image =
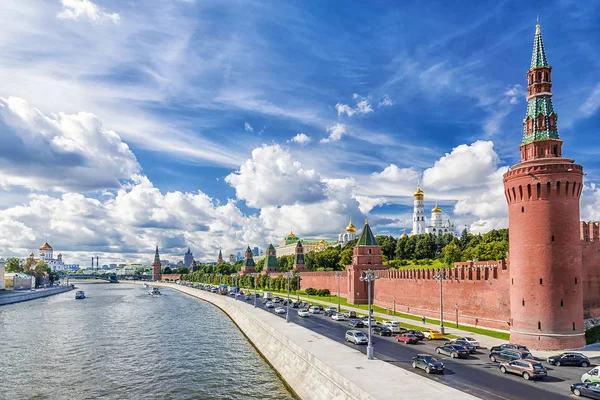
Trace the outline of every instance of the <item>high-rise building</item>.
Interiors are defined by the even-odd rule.
[[[559,138],[556,115],[552,102],[552,69],[548,64],[539,24],[537,24],[530,67],[527,73],[528,82],[526,115],[523,121],[523,139],[520,147],[521,161],[504,174],[504,188],[509,210],[510,295],[511,327],[511,341],[542,350],[579,348],[585,345],[583,318],[583,292],[584,288],[580,237],[579,204],[582,187],[583,167],[562,156],[562,142]]]
[[[252,250],[252,251],[253,256],[257,256],[256,257],[260,255],[259,249],[258,247],[254,247]]]
[[[184,255],[184,266],[189,267],[191,266],[194,260],[193,253],[192,253],[190,248],[188,246],[188,249],[186,253]]]

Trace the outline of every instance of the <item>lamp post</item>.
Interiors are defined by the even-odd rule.
[[[369,322],[367,354],[368,359],[370,360],[374,358],[374,352],[372,344],[372,328],[371,305],[371,286],[373,281],[379,278],[379,273],[375,271],[371,270],[363,270],[361,272],[360,281],[367,282],[368,292],[368,314]]]
[[[297,302],[299,303],[300,299],[299,301],[300,282],[300,272],[297,272],[297,291],[296,289],[297,295]]]
[[[286,322],[290,322],[289,316],[290,300],[290,279],[293,278],[293,273],[291,272],[287,272],[283,274],[283,277],[287,279],[287,287],[288,291],[287,302],[286,318]]]
[[[456,328],[460,327],[459,326],[458,321],[458,315],[459,307],[457,303],[455,304],[456,316]]]
[[[393,296],[393,315],[397,314],[396,313],[396,303],[395,296]]]
[[[335,271],[335,275],[338,279],[338,313],[341,312],[341,297],[340,299],[341,278],[343,274],[341,271],[337,271],[336,273]]]
[[[440,270],[440,271],[432,277],[435,279],[439,279],[440,281],[440,332],[444,335],[443,314],[443,279],[446,279],[446,275],[445,270]]]
[[[219,285],[223,284],[222,283],[222,278],[223,274],[221,273],[218,274],[219,280]]]
[[[229,275],[232,279],[232,282],[234,286],[239,292],[239,289],[236,284],[236,280],[237,274],[233,273]],[[235,292],[235,296],[234,296],[237,301],[238,296],[238,292]]]
[[[253,278],[254,276],[254,308],[258,307],[257,306],[256,302],[257,294],[257,278],[259,274],[260,273],[253,272],[255,273],[248,274],[251,275]]]

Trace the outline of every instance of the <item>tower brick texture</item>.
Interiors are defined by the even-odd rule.
[[[528,104],[524,127],[523,141],[520,146],[521,162],[504,174],[504,192],[508,204],[509,224],[511,342],[525,345],[531,348],[545,350],[577,348],[584,346],[582,260],[580,237],[579,202],[582,189],[583,167],[562,156],[562,142],[558,137],[557,116],[552,107],[551,78],[539,25],[536,28],[531,66],[528,72]]]
[[[153,263],[152,264],[152,279],[157,281],[162,279],[162,274],[161,263],[160,259],[158,246],[156,246],[156,249]]]

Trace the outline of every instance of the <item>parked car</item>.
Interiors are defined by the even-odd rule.
[[[368,326],[369,322],[369,318],[370,317],[366,316],[362,318],[363,322],[366,325],[364,326]],[[375,318],[371,317],[371,324],[372,326],[376,326],[378,324]]]
[[[444,364],[435,357],[430,355],[424,354],[420,354],[412,358],[412,368],[419,368],[425,370],[425,372],[429,374],[432,373],[437,373],[444,374]]]
[[[475,339],[470,337],[461,337],[455,340],[461,341],[465,341],[467,342],[477,349],[478,348],[480,347],[480,343]]]
[[[274,302],[272,303],[279,303],[283,300],[280,297],[276,296],[275,296],[272,301]]]
[[[572,393],[577,396],[581,396],[588,397],[594,399],[600,399],[600,383],[594,382],[588,383],[578,383],[572,384],[570,388]]]
[[[251,297],[247,295],[246,297],[245,295],[245,301],[250,301],[251,299]]]
[[[348,312],[344,312],[344,316],[347,318],[356,318],[356,312],[354,311],[346,311]]]
[[[363,328],[364,326],[364,324],[362,320],[358,319],[350,319],[348,323],[348,325],[349,325],[356,328]]]
[[[452,358],[469,358],[469,351],[460,345],[452,344],[447,344],[445,345],[436,347],[435,351],[438,354],[443,354],[451,357]]]
[[[414,335],[419,340],[424,340],[425,337],[421,331],[415,330],[407,330],[401,333],[406,333]],[[401,329],[403,329],[402,327]]]
[[[307,309],[299,309],[298,312],[298,316],[301,317],[309,317],[310,315],[310,314]]]
[[[372,333],[375,334],[382,336],[391,336],[392,334],[391,330],[388,328],[384,326],[376,326],[372,328]]]
[[[265,304],[265,308],[274,308],[274,304],[270,301],[267,301]]]
[[[387,327],[393,332],[391,333],[400,333],[401,331],[400,323],[397,321],[385,321],[384,324]]]
[[[547,376],[547,371],[545,367],[539,362],[534,360],[516,360],[514,361],[506,362],[502,362],[499,367],[500,371],[503,373],[511,373],[515,374],[520,375],[526,380],[537,379],[541,379]]]
[[[583,367],[587,367],[590,365],[590,361],[586,355],[579,353],[567,352],[557,355],[548,357],[547,362],[551,365],[561,366],[562,365],[574,365]]]
[[[348,319],[344,316],[344,315],[340,313],[336,313],[331,316],[332,319],[338,321],[344,321]]]
[[[396,341],[401,342],[408,344],[416,344],[420,341],[419,340],[415,335],[407,333],[403,333],[401,334],[396,336]]]
[[[469,342],[457,339],[448,342],[445,344],[454,344],[462,346],[470,352],[468,353],[474,353],[477,351],[476,350],[475,346],[471,345]]]
[[[285,314],[286,312],[286,308],[282,307],[276,307],[274,310],[275,313],[278,314]]]
[[[529,351],[527,347],[522,345],[516,344],[507,343],[498,346],[494,346],[490,348],[490,353],[494,351],[499,351],[507,349]]]
[[[314,307],[318,307],[319,311],[321,312],[325,311],[324,310],[323,306],[319,305]]]
[[[323,313],[324,316],[329,317],[333,316],[333,315],[337,313],[334,311],[332,311],[328,309],[326,309]]]
[[[593,368],[589,371],[583,374],[581,378],[581,382],[586,383],[596,382],[600,382],[599,372],[600,370],[600,366],[598,366]]]
[[[291,306],[293,308],[299,308],[300,302],[297,301],[297,300],[293,300],[295,301],[292,301]]]
[[[347,342],[351,342],[357,345],[360,344],[367,344],[368,342],[368,338],[362,331],[352,330],[348,330],[345,335],[345,341]]]
[[[320,310],[318,306],[311,306],[308,310],[310,313],[315,314],[319,314],[320,312]]]
[[[507,362],[511,361],[528,359],[530,360],[534,360],[534,357],[528,351],[507,349],[505,350],[497,351],[493,351],[489,354],[489,358],[491,362],[502,362],[506,361]]]
[[[329,311],[334,313],[337,312],[337,308],[335,307],[327,307],[324,311],[324,312]]]
[[[440,332],[436,330],[432,329],[427,329],[423,331],[424,338],[425,338],[429,340],[443,339],[443,334]]]

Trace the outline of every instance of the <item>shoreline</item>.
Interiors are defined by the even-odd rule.
[[[0,293],[0,306],[14,304],[46,297],[74,290],[74,288],[70,286],[62,286],[53,288],[45,289],[40,289],[33,291],[25,291],[27,290],[12,292],[14,291],[7,291],[4,293]]]

